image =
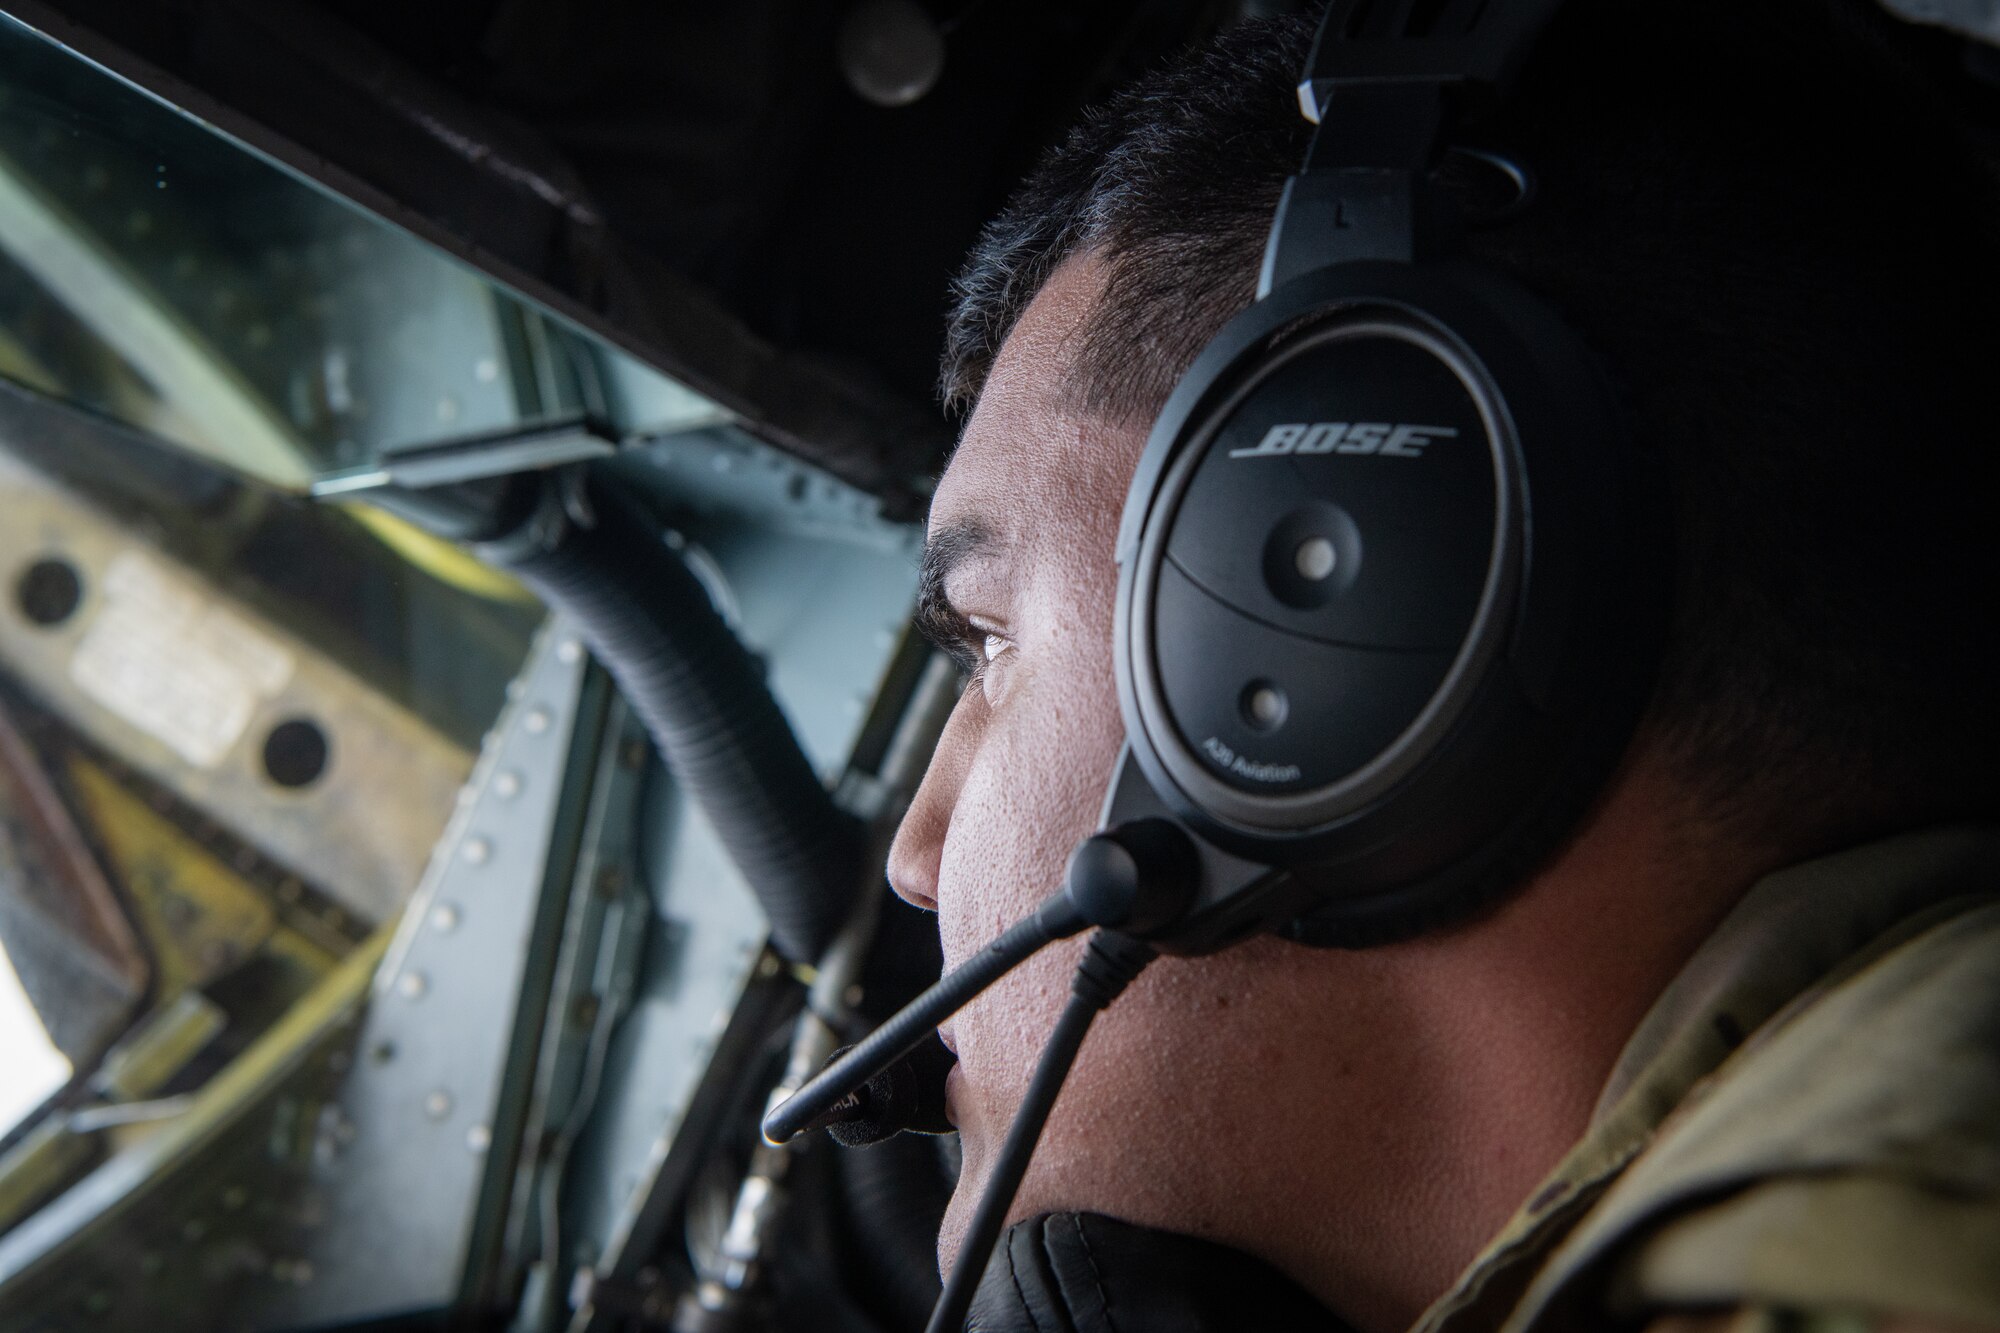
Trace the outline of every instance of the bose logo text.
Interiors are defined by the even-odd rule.
[[[1457,428],[1380,423],[1323,422],[1319,423],[1283,423],[1272,427],[1256,447],[1230,450],[1230,458],[1314,455],[1333,453],[1353,455],[1376,454],[1399,457],[1420,457],[1425,447],[1435,440],[1456,438]]]

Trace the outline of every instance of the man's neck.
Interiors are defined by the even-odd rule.
[[[1355,955],[1287,956],[1288,984],[1321,988],[1318,1005],[1353,1020],[1314,1028],[1303,1060],[1323,1062],[1319,1094],[1346,1141],[1291,1142],[1250,1249],[1278,1265],[1364,1331],[1406,1328],[1493,1237],[1583,1133],[1618,1053],[1661,991],[1764,866],[1705,853],[1670,815],[1677,805],[1643,770],[1627,770],[1583,828],[1551,863],[1498,909],[1473,923],[1438,936]]]

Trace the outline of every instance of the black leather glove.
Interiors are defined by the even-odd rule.
[[[1038,1216],[1010,1227],[976,1294],[966,1327],[974,1333],[1343,1333],[1348,1327],[1289,1279],[1262,1261],[1213,1243],[1138,1227],[1095,1214],[1061,1213]]]

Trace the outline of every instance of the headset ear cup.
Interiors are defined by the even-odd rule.
[[[1408,937],[1478,913],[1539,866],[1583,816],[1624,752],[1653,680],[1666,611],[1662,496],[1631,444],[1602,367],[1563,322],[1520,286],[1466,263],[1349,264],[1308,274],[1279,289],[1220,335],[1167,405],[1136,475],[1122,531],[1117,674],[1135,761],[1168,809],[1201,836],[1234,856],[1290,869],[1315,890],[1320,905],[1264,924],[1298,943],[1351,948]],[[1467,548],[1466,531],[1480,535],[1476,609],[1445,616],[1437,608],[1469,598],[1469,565],[1443,577],[1423,563],[1439,550]],[[1346,569],[1351,583],[1300,589],[1280,557],[1311,552],[1317,568]],[[1329,348],[1298,393],[1265,391],[1318,348]],[[1242,548],[1225,560],[1204,548],[1211,535]],[[1466,455],[1483,447],[1491,469],[1476,469]],[[1341,647],[1393,657],[1343,659]],[[1301,717],[1318,729],[1284,730]]]
[[[1285,920],[1274,928],[1280,937],[1309,947],[1359,949],[1399,942],[1473,920],[1492,909],[1554,859],[1605,794],[1601,759],[1578,763],[1567,779],[1554,784],[1547,799],[1481,861],[1466,866],[1466,879],[1457,885],[1442,877],[1383,912],[1357,911],[1336,895],[1322,909]]]
[[[1594,742],[1579,746],[1565,770],[1551,776],[1544,801],[1525,812],[1519,826],[1500,839],[1484,860],[1464,865],[1465,881],[1455,885],[1443,877],[1382,913],[1356,911],[1335,891],[1321,909],[1285,920],[1273,929],[1280,937],[1310,947],[1356,949],[1394,943],[1479,918],[1557,857],[1609,794],[1607,786],[1629,761],[1636,729],[1651,699],[1667,636],[1672,604],[1672,533],[1664,468],[1656,453],[1637,437],[1618,436],[1626,491],[1620,506],[1621,556],[1615,585],[1626,589],[1624,613],[1610,638],[1624,648],[1603,665],[1596,717],[1581,724],[1580,733]],[[1621,421],[1630,420],[1631,395],[1618,371],[1582,349],[1599,371],[1605,394]]]

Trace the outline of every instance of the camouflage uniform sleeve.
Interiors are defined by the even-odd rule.
[[[1807,1313],[1763,1307],[1748,1307],[1712,1314],[1663,1316],[1643,1326],[1642,1333],[1991,1333],[1990,1327],[1899,1316],[1874,1317],[1848,1312],[1825,1312]]]
[[[1725,1311],[1720,1315],[1655,1319],[1648,1330],[1711,1329],[1842,1333],[1894,1329],[2000,1329],[2000,1200],[1943,1192],[1887,1173],[1776,1178],[1672,1220],[1648,1232],[1622,1254],[1611,1277],[1612,1303],[1624,1309]]]

